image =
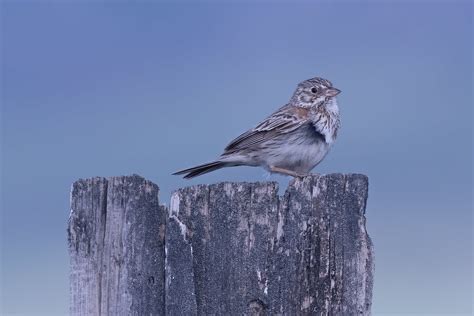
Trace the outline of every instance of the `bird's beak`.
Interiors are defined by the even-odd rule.
[[[326,91],[325,95],[331,97],[333,97],[337,95],[342,91],[336,88],[328,88]]]

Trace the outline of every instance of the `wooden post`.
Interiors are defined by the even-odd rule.
[[[279,198],[277,184],[272,182],[256,183],[222,183],[211,185],[199,185],[178,190],[172,195],[169,210],[159,206],[157,186],[137,176],[107,179],[99,178],[78,181],[73,186],[71,216],[69,226],[69,245],[71,256],[71,314],[76,315],[205,315],[209,314],[220,315],[370,315],[373,278],[373,254],[372,245],[365,228],[365,207],[367,198],[368,180],[364,175],[323,175],[315,175],[300,179],[292,180],[285,194]]]
[[[164,315],[164,259],[165,210],[160,207],[158,199],[158,186],[138,176],[131,177],[97,178],[76,181],[73,185],[71,197],[71,212],[68,229],[71,266],[70,284],[71,292],[70,315]]]

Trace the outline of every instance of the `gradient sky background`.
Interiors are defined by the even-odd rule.
[[[182,4],[141,2],[114,4],[106,2],[24,2],[2,1],[2,66],[1,155],[2,161],[1,314],[59,315],[68,313],[69,296],[66,228],[69,211],[69,192],[72,182],[79,178],[137,173],[161,185],[161,202],[168,203],[171,190],[187,185],[223,181],[260,181],[269,178],[280,182],[282,192],[289,179],[281,176],[267,177],[261,168],[230,168],[188,181],[170,175],[173,171],[214,159],[231,139],[251,127],[287,101],[298,82],[318,75],[328,78],[343,91],[338,99],[342,113],[342,129],[335,147],[315,173],[355,172],[369,175],[368,230],[375,244],[376,265],[373,314],[468,314],[472,313],[472,146],[472,6],[470,1],[422,2],[351,2],[287,3]]]

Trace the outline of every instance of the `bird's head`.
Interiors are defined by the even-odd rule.
[[[341,92],[339,89],[333,87],[330,81],[319,77],[315,77],[304,81],[299,83],[291,99],[290,98],[290,103],[296,106],[306,107],[310,107],[319,106],[330,102],[333,98]]]

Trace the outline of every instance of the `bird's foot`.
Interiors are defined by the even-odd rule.
[[[271,172],[280,173],[280,174],[292,176],[292,177],[301,179],[302,178],[306,176],[306,174],[301,174],[294,171],[278,167],[273,166],[269,166],[271,167],[269,168]]]

